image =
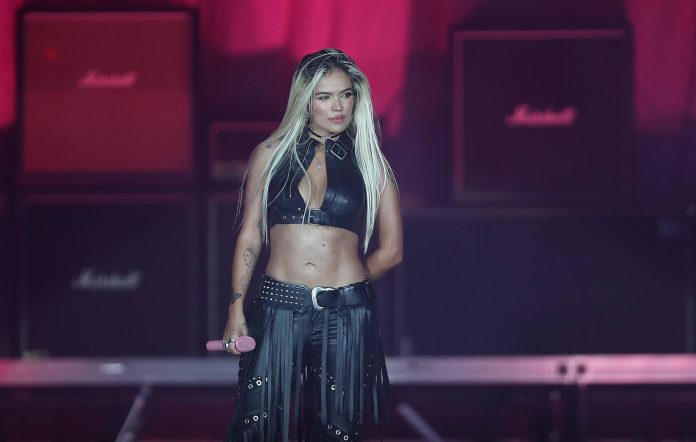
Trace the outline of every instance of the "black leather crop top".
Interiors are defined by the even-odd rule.
[[[320,208],[305,210],[306,204],[298,188],[298,184],[304,176],[304,172],[295,161],[287,160],[271,180],[268,195],[269,204],[268,213],[268,222],[269,228],[276,224],[296,224],[303,223],[342,228],[352,231],[360,235],[363,228],[365,208],[365,191],[362,176],[355,162],[355,155],[353,142],[345,132],[335,142],[329,139],[325,141],[326,152],[325,156],[327,179],[326,191]],[[318,141],[312,138],[305,131],[297,146],[297,154],[306,170],[314,157]]]

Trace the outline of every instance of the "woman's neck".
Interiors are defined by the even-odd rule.
[[[327,139],[331,139],[332,141],[336,141],[341,134],[342,132],[337,133],[324,136],[320,135],[311,129],[311,127],[308,127],[308,129],[310,136],[311,137],[319,141],[323,144],[324,144]]]

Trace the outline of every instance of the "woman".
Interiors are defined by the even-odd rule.
[[[257,341],[256,349],[241,356],[237,410],[226,440],[288,440],[289,436],[311,440],[359,441],[364,413],[371,408],[378,422],[381,414],[384,391],[388,384],[380,337],[372,282],[400,262],[402,253],[402,229],[397,190],[391,170],[379,148],[368,80],[348,55],[336,49],[327,49],[305,56],[294,73],[287,110],[278,129],[256,149],[250,161],[244,187],[243,219],[235,248],[232,271],[232,297],[223,341],[229,352],[238,354],[233,344],[239,336],[250,335]],[[256,296],[245,319],[243,303],[258,255],[264,243],[270,243],[270,258]],[[362,262],[360,250],[365,253],[375,228],[379,246]],[[304,385],[304,407],[300,410],[300,383]]]

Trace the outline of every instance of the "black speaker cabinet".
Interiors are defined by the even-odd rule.
[[[17,298],[12,296],[10,281],[10,254],[11,252],[9,232],[9,219],[6,200],[4,196],[0,194],[0,357],[7,357],[10,355],[11,343],[11,337],[14,335],[12,327],[15,318],[12,315],[15,305],[13,301]]]
[[[396,331],[402,353],[434,355],[611,353],[679,353],[686,349],[686,304],[684,290],[686,267],[683,219],[666,217],[640,211],[620,210],[585,211],[512,209],[505,210],[483,209],[434,210],[405,212],[405,258],[397,274]]]
[[[49,12],[29,11],[22,14],[20,20],[20,112],[22,147],[20,172],[21,183],[69,182],[125,182],[152,183],[155,179],[172,180],[189,180],[193,173],[193,78],[192,71],[194,22],[190,12],[173,10],[153,12],[144,11],[116,12]]]
[[[627,198],[629,189],[629,141],[632,125],[632,71],[630,33],[621,29],[603,30],[503,31],[459,31],[454,34],[453,116],[454,140],[454,197],[461,201],[549,200],[613,200]]]
[[[21,239],[21,284],[23,311],[20,344],[23,353],[55,356],[190,355],[201,349],[203,344],[196,337],[198,302],[197,296],[196,219],[192,196],[187,194],[143,195],[24,195],[20,203]]]

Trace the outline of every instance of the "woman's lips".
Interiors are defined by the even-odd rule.
[[[330,118],[328,120],[334,123],[339,124],[343,122],[345,118],[346,117],[341,116],[340,117],[336,117]]]

